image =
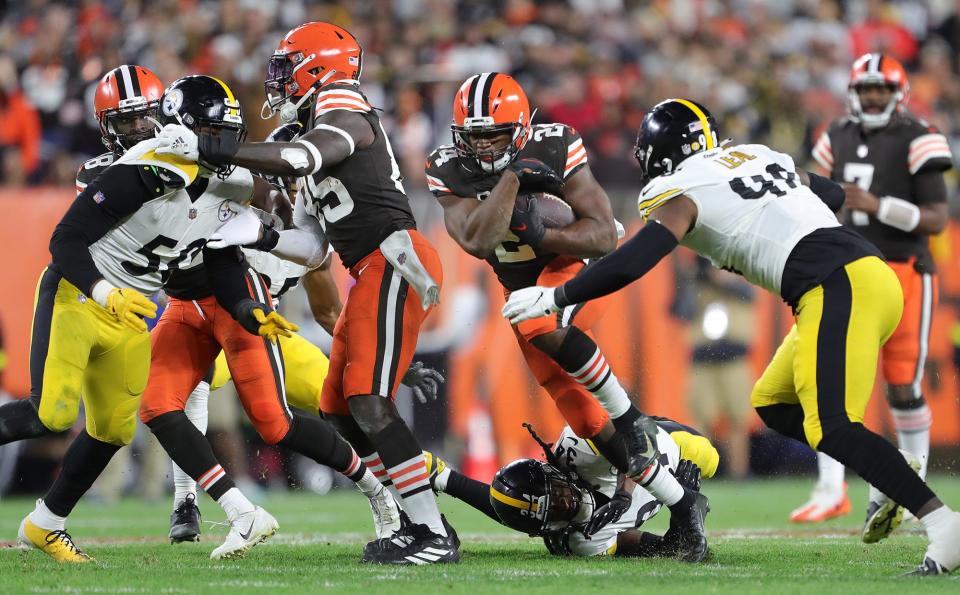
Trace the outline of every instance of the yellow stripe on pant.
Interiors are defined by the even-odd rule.
[[[322,386],[328,371],[329,360],[319,347],[315,346],[300,335],[295,334],[289,337],[280,337],[279,342],[284,361],[286,393],[287,402],[291,406],[314,414],[318,412]],[[222,350],[215,362],[213,378],[211,384],[211,390],[216,390],[232,379]]]
[[[872,256],[856,260],[839,269],[820,285],[806,292],[799,301],[793,326],[752,391],[751,404],[755,407],[798,403],[803,409],[803,433],[811,447],[817,448],[827,427],[834,423],[849,422],[862,423],[873,388],[880,349],[897,327],[903,310],[902,288],[895,274],[881,259]]]
[[[87,297],[65,279],[60,277],[53,290],[51,275],[58,274],[46,269],[40,279],[51,281],[50,291],[54,293],[49,320],[49,335],[41,346],[36,337],[30,346],[32,350],[42,349],[47,352],[42,364],[42,388],[38,411],[40,420],[48,429],[57,432],[69,429],[77,419],[81,394],[84,400],[86,428],[91,437],[110,444],[125,445],[131,443],[136,430],[136,417],[140,399],[146,385],[150,362],[150,337],[148,333],[138,333],[121,324],[103,308]],[[45,314],[36,310],[35,317]]]

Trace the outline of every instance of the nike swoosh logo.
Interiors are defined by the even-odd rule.
[[[513,231],[525,231],[527,228],[527,224],[522,224],[524,225],[513,227],[510,229]]]
[[[252,532],[253,527],[254,525],[254,521],[251,521],[250,527],[248,528],[247,532],[241,532],[240,535],[245,541],[248,541]]]

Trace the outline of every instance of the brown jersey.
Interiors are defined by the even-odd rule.
[[[426,162],[426,174],[429,188],[435,196],[454,195],[466,200],[484,200],[499,180],[500,174],[482,172],[460,160],[453,145],[443,145],[431,153]],[[587,162],[586,152],[579,134],[572,128],[563,124],[542,124],[532,126],[531,136],[517,157],[538,159],[548,165],[565,179],[579,171]],[[492,266],[502,285],[510,291],[535,285],[538,277],[546,265],[558,255],[521,243],[516,236],[508,232],[507,239],[496,248],[494,254],[485,259]]]
[[[77,194],[80,194],[86,187],[91,182],[95,179],[112,164],[118,158],[113,152],[106,152],[83,163],[80,167],[77,173],[75,183]]]
[[[850,118],[838,119],[821,135],[813,149],[813,158],[830,173],[833,181],[855,183],[878,197],[894,197],[906,200],[919,206],[933,202],[930,197],[917,195],[913,179],[919,174],[931,171],[941,172],[952,168],[951,154],[945,137],[934,127],[924,121],[908,115],[899,114],[893,117],[887,126],[873,131],[865,132],[859,123]],[[873,216],[860,211],[847,211],[843,222],[861,234],[877,246],[888,261],[906,261],[915,256],[922,265],[931,266],[927,237],[906,232],[880,222]]]
[[[317,218],[324,227],[328,240],[339,255],[345,267],[351,267],[378,247],[385,238],[395,231],[417,227],[402,184],[399,167],[380,119],[354,81],[343,81],[328,86],[318,94],[316,113],[318,117],[336,110],[346,110],[361,114],[369,123],[375,134],[375,141],[367,148],[359,148],[345,160],[329,167],[325,166],[312,176],[307,176],[302,190],[305,194],[308,213]]]

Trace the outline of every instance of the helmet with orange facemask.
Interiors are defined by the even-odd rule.
[[[164,87],[159,78],[147,68],[136,65],[123,65],[110,71],[101,79],[96,88],[94,99],[95,114],[100,126],[103,144],[111,151],[120,154],[140,142],[154,136],[159,129],[157,120],[160,100],[164,92]]]
[[[459,156],[468,166],[475,162],[482,171],[490,173],[500,172],[514,160],[530,137],[532,115],[526,94],[514,78],[506,74],[491,72],[472,76],[461,85],[454,99],[452,129],[454,146]],[[504,136],[509,136],[505,143]]]
[[[870,129],[882,128],[887,125],[894,113],[903,109],[908,99],[910,89],[906,71],[900,62],[888,55],[877,53],[868,53],[855,60],[851,71],[848,89],[849,114],[865,128]],[[892,95],[888,103],[877,113],[870,113],[869,108],[861,104],[860,89],[869,86],[883,86],[891,89]]]

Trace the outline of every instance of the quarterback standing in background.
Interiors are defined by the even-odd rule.
[[[942,231],[947,223],[947,192],[943,172],[952,167],[952,156],[946,139],[935,127],[906,113],[909,89],[906,71],[898,61],[888,55],[873,53],[860,57],[852,67],[849,85],[849,115],[834,122],[820,137],[811,153],[825,175],[845,186],[846,198],[845,224],[875,244],[900,281],[904,296],[904,312],[899,325],[882,350],[882,372],[899,447],[912,456],[922,478],[926,476],[929,454],[931,413],[922,393],[922,382],[930,338],[932,314],[937,305],[938,282],[928,244],[929,237]],[[818,522],[850,511],[842,465],[821,452],[818,456],[819,478],[810,500],[791,514],[793,522]],[[888,524],[899,525],[903,512],[901,507],[882,507],[876,493],[871,491],[863,537],[864,541],[875,542],[889,531],[877,532],[877,527]]]
[[[897,277],[872,244],[840,224],[834,214],[843,205],[843,188],[828,179],[796,169],[791,157],[759,144],[721,144],[716,122],[704,107],[686,99],[670,99],[657,104],[644,116],[635,151],[645,182],[639,198],[639,211],[647,224],[619,249],[559,287],[531,287],[514,292],[502,312],[512,323],[555,313],[565,307],[607,295],[643,276],[680,243],[756,284],[780,295],[793,308],[795,323],[752,391],[751,403],[768,427],[829,454],[854,470],[888,499],[900,504],[920,518],[930,540],[923,561],[912,575],[942,574],[960,567],[960,512],[953,511],[937,497],[890,442],[865,428],[862,422],[872,390],[879,351],[896,329],[903,309],[903,296]]]

